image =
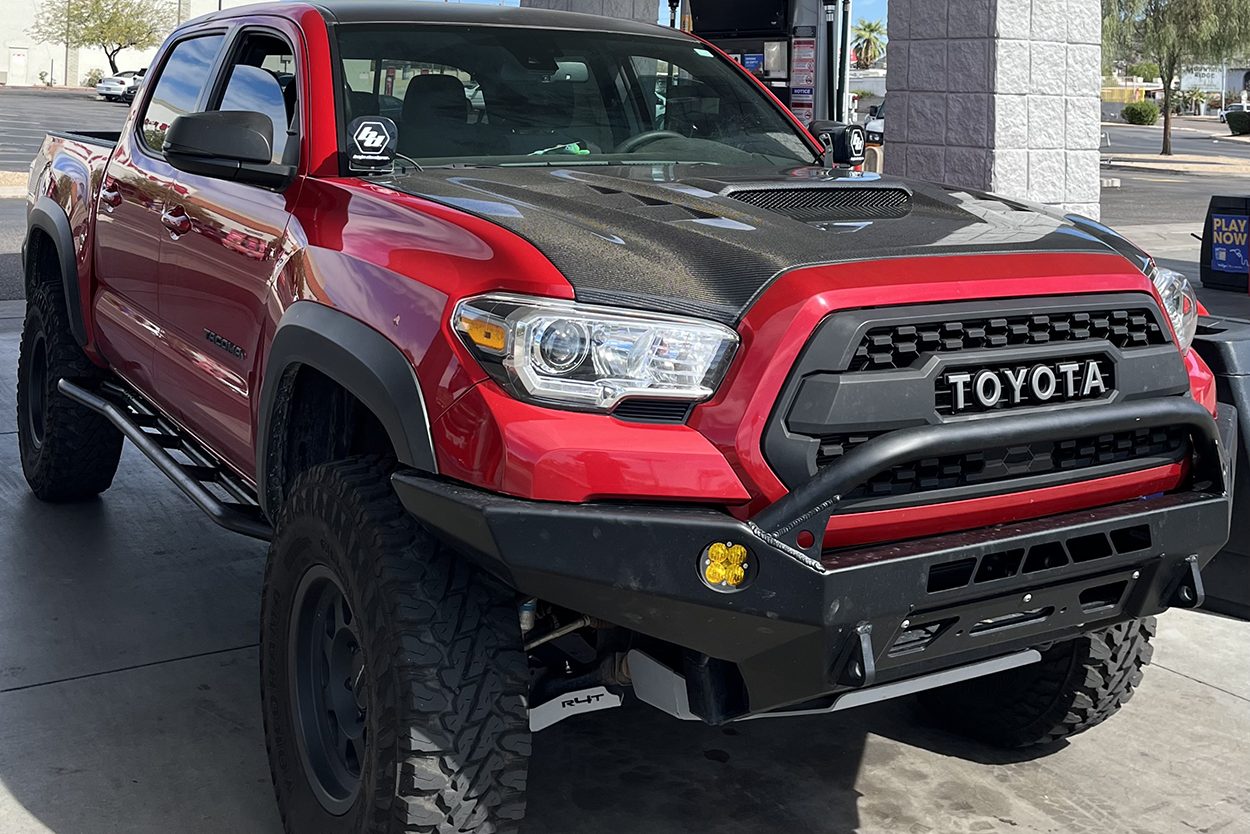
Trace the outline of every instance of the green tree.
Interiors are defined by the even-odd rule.
[[[28,35],[39,42],[65,44],[72,48],[97,47],[104,52],[113,73],[118,71],[116,56],[123,50],[129,48],[143,49],[159,45],[175,22],[172,5],[166,0],[42,0]]]
[[[1126,75],[1133,77],[1139,77],[1147,81],[1153,80],[1159,77],[1160,73],[1160,69],[1158,65],[1151,61],[1141,61],[1128,65]]]
[[[1102,56],[1104,73],[1110,74],[1114,69],[1126,69],[1129,63],[1134,60],[1140,49],[1138,25],[1143,0],[1102,0],[1102,37],[1103,43]]]
[[[1173,89],[1184,67],[1207,62],[1218,62],[1241,51],[1250,35],[1250,0],[1102,0],[1104,61],[1126,64],[1138,58],[1145,58],[1157,65],[1163,86],[1163,134],[1161,154],[1172,155],[1172,119],[1177,91]]]
[[[1183,66],[1195,62],[1209,54],[1223,22],[1220,12],[1224,7],[1250,2],[1250,0],[1148,0],[1143,4],[1140,27],[1143,51],[1158,64],[1163,85],[1163,135],[1161,155],[1172,155],[1172,127],[1175,91],[1173,87]]]
[[[856,54],[855,66],[860,69],[866,69],[880,59],[885,50],[886,38],[886,26],[883,20],[869,21],[861,18],[852,28],[852,48]]]

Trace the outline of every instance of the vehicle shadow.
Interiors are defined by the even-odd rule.
[[[841,715],[777,720],[754,720],[717,728],[694,722],[681,722],[634,702],[620,709],[580,716],[535,736],[525,834],[579,834],[610,831],[619,834],[666,834],[696,830],[743,832],[816,831],[829,834],[855,831],[859,827],[857,776],[864,756],[867,733],[879,711],[871,708]]]

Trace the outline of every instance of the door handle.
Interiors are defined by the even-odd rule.
[[[192,223],[190,218],[181,206],[175,206],[165,210],[161,217],[162,224],[169,230],[171,237],[176,238],[191,231]]]
[[[109,181],[104,184],[101,189],[100,196],[101,201],[109,211],[119,206],[122,201],[122,196],[120,191],[113,182]]]

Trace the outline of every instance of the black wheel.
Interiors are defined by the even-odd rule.
[[[942,725],[996,746],[1014,748],[1050,744],[1092,728],[1106,720],[1130,699],[1153,655],[1150,640],[1156,631],[1153,617],[1118,624],[1046,649],[1040,662],[994,675],[932,690],[920,696],[923,704]]]
[[[70,331],[62,293],[58,284],[37,284],[28,299],[19,355],[17,402],[18,443],[23,472],[34,494],[44,501],[70,501],[93,497],[110,487],[120,459],[124,435],[102,416],[63,396],[56,387],[60,378],[80,381],[98,379],[104,373],[87,358]]]
[[[296,834],[409,834],[435,832],[498,834],[516,831],[522,817],[530,740],[527,706],[528,668],[521,641],[515,595],[441,546],[405,513],[390,485],[391,466],[377,458],[360,458],[314,468],[297,479],[282,509],[271,546],[263,596],[261,674],[266,741],[277,799],[286,831]]]

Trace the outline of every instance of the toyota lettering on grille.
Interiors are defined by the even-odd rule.
[[[955,413],[975,408],[988,409],[1032,404],[1039,405],[1054,401],[1068,401],[1101,397],[1109,391],[1109,385],[1097,358],[1009,368],[954,371],[945,376],[945,383],[949,386],[952,406]]]

